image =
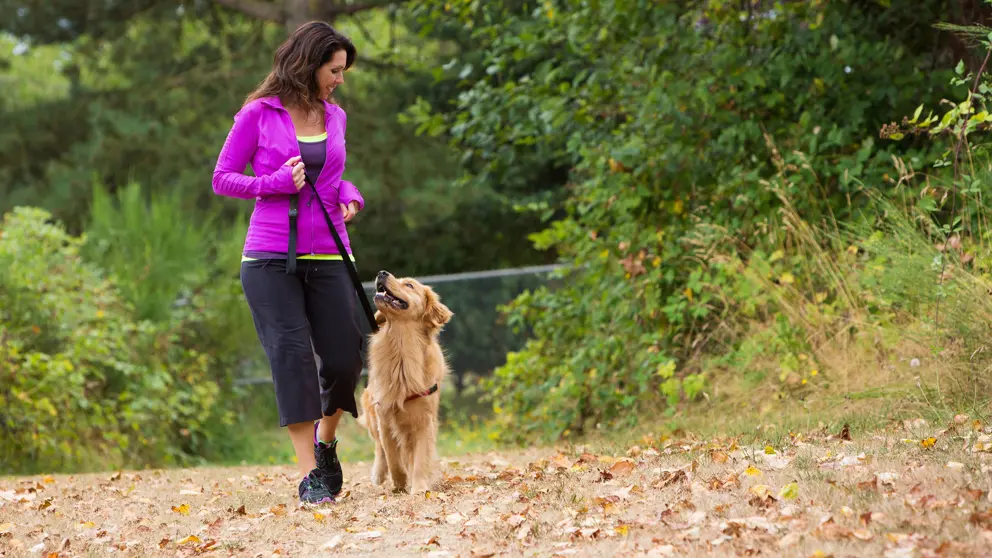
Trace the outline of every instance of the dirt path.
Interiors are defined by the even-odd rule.
[[[849,441],[838,436],[796,436],[781,447],[744,447],[731,440],[650,440],[613,457],[580,449],[559,452],[551,449],[501,455],[476,455],[443,462],[444,480],[429,494],[397,495],[368,483],[369,463],[346,464],[346,491],[338,504],[308,511],[296,507],[296,473],[291,467],[210,468],[0,479],[0,556],[193,556],[329,556],[333,555],[428,556],[989,556],[992,552],[992,438],[981,424],[960,416],[957,424],[940,427],[915,421],[899,429]]]

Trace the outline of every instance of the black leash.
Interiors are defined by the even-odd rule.
[[[374,316],[374,312],[364,290],[355,264],[349,256],[343,243],[314,185],[309,178],[305,178],[306,183],[310,186],[313,196],[322,210],[326,222],[338,250],[344,262],[369,324],[372,332],[377,332],[379,328]],[[290,221],[289,242],[289,250],[287,256],[287,273],[295,273],[296,265],[296,249],[297,231],[296,222],[298,213],[297,206],[298,194],[292,194],[290,198],[290,206],[289,217]]]

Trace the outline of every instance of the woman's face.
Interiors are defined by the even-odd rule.
[[[324,99],[328,98],[337,86],[344,82],[344,73],[347,60],[347,53],[343,50],[339,50],[333,54],[330,61],[318,68],[316,76],[318,87]]]

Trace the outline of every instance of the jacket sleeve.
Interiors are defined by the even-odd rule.
[[[276,172],[265,176],[247,176],[244,172],[257,147],[259,109],[258,105],[248,105],[235,115],[234,122],[220,153],[214,170],[212,182],[213,191],[219,195],[242,199],[251,199],[262,195],[283,194],[292,194],[297,192],[292,176],[292,168],[286,165],[281,166]]]
[[[339,188],[339,196],[338,203],[348,205],[353,201],[357,201],[359,205],[360,210],[364,208],[364,200],[362,195],[358,189],[349,181],[341,180]]]
[[[339,185],[338,194],[338,203],[348,205],[353,201],[357,201],[359,205],[359,210],[364,209],[364,199],[360,191],[349,181],[341,180]],[[347,125],[347,116],[343,109],[338,107],[341,114],[341,127],[342,137],[344,137]]]

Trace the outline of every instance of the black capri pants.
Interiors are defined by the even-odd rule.
[[[281,426],[312,421],[334,414],[339,408],[358,417],[355,392],[361,373],[361,351],[362,337],[355,309],[356,298],[344,261],[298,259],[296,274],[286,274],[286,259],[262,259],[241,262],[241,282],[257,333],[270,365]],[[315,361],[314,350],[320,358],[320,367]]]

